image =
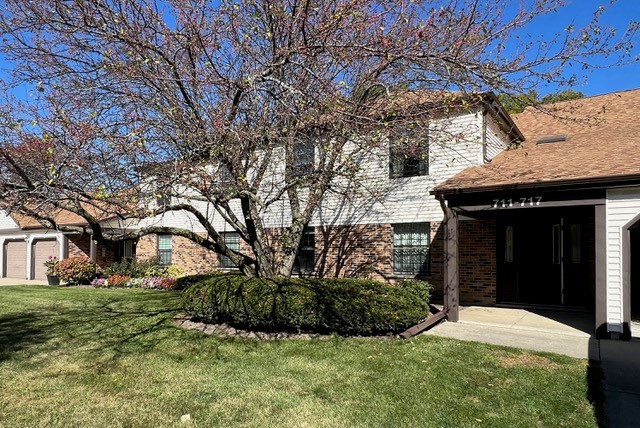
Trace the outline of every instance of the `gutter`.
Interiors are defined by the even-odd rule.
[[[495,191],[517,189],[559,188],[562,187],[586,187],[592,185],[599,185],[600,188],[606,188],[624,185],[628,185],[635,182],[640,186],[640,175],[636,173],[617,176],[612,176],[589,178],[583,178],[559,180],[543,182],[518,183],[510,184],[484,186],[480,187],[441,189],[436,188],[428,192],[432,195],[441,195],[445,196],[454,195],[480,193]],[[574,189],[565,189],[569,191]]]

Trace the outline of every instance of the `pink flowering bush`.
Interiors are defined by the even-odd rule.
[[[159,289],[170,290],[174,290],[176,285],[176,279],[167,277],[146,277],[148,278],[143,278],[140,284],[140,288]]]

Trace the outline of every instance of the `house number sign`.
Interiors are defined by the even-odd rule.
[[[495,199],[492,201],[491,208],[496,209],[508,208],[521,207],[528,207],[539,206],[542,200],[542,196],[535,196],[533,197],[524,197],[517,199],[512,198],[506,199]]]

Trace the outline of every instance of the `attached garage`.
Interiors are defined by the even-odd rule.
[[[59,246],[57,240],[35,240],[33,243],[33,250],[32,254],[34,279],[39,280],[46,280],[46,268],[43,263],[50,257],[59,257]]]
[[[5,268],[5,277],[24,279],[26,278],[27,256],[27,243],[23,240],[18,241],[6,241],[4,245],[4,252],[5,258],[4,262]]]

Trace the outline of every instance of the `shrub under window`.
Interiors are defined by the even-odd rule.
[[[416,324],[429,314],[428,300],[429,286],[426,282],[414,281],[405,287],[367,280],[343,279],[313,279],[279,278],[275,279],[249,278],[239,274],[219,274],[196,276],[194,282],[188,276],[177,281],[179,286],[189,286],[183,294],[183,306],[186,313],[192,317],[213,323],[228,323],[238,327],[262,331],[280,331],[334,333],[349,335],[362,335],[398,333]]]

